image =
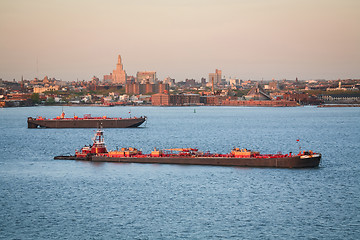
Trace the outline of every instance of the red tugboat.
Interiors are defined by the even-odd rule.
[[[61,116],[57,116],[56,118],[48,119],[41,117],[33,118],[29,116],[27,121],[28,125],[28,128],[96,128],[101,125],[104,128],[133,128],[139,126],[146,121],[147,117],[146,116],[142,117],[122,118],[109,118],[105,116],[101,117],[93,117],[89,114],[85,114],[82,119],[77,116],[72,117],[74,118],[65,118],[65,114],[66,113],[62,112]]]
[[[85,160],[91,160],[91,156],[98,154],[102,154],[107,153],[107,151],[104,140],[103,131],[99,129],[96,133],[93,139],[93,145],[83,147],[79,153],[76,149],[75,154],[76,158],[81,158]]]
[[[72,160],[83,160],[97,162],[111,162],[134,163],[178,164],[193,165],[239,166],[237,167],[258,167],[281,168],[311,168],[318,167],[321,159],[321,154],[310,151],[304,151],[294,155],[290,152],[289,154],[261,154],[257,152],[245,149],[234,148],[231,153],[225,154],[218,154],[206,152],[201,152],[194,148],[177,148],[161,150],[155,149],[149,154],[145,154],[135,148],[125,148],[115,151],[107,151],[104,141],[103,133],[102,129],[98,129],[93,140],[93,145],[83,147],[80,151],[76,151],[74,156],[57,156],[53,159]]]

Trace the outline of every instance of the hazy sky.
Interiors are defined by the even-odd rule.
[[[137,71],[156,71],[159,80],[169,76],[179,81],[189,78],[200,79],[219,68],[227,78],[256,79],[319,79],[360,78],[360,0],[170,0],[38,0],[0,0],[0,78],[5,80],[20,79],[23,74],[25,79],[42,78],[46,75],[64,80],[90,80],[93,74],[101,79],[104,74],[109,74],[115,68],[118,53],[122,56],[124,67],[128,75],[135,75]]]

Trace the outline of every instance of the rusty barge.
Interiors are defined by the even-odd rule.
[[[286,168],[313,168],[318,167],[321,159],[321,154],[310,151],[304,151],[297,154],[284,154],[280,153],[274,154],[261,154],[257,152],[245,149],[234,148],[229,154],[217,154],[206,152],[201,152],[193,148],[178,148],[159,150],[155,149],[149,154],[145,154],[135,148],[124,148],[114,151],[107,151],[104,141],[103,132],[100,128],[96,133],[93,139],[93,144],[88,146],[83,147],[80,151],[75,150],[75,155],[71,156],[57,156],[53,159],[62,160],[80,160],[98,162],[142,163],[159,164],[205,165],[224,166],[251,167]]]
[[[27,121],[28,125],[28,128],[96,128],[100,126],[104,128],[134,128],[139,126],[145,122],[147,118],[146,116],[142,117],[122,118],[110,118],[105,116],[101,117],[93,117],[89,114],[85,114],[82,118],[75,116],[72,118],[65,118],[64,111],[61,115],[55,118],[48,119],[41,117],[31,118],[33,117],[28,117]]]

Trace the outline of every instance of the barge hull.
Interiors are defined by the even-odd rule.
[[[56,156],[55,155],[54,160],[78,160],[87,161],[91,161],[91,159],[86,157],[82,157],[70,156]]]
[[[146,118],[140,117],[142,118],[122,119],[79,119],[81,120],[72,119],[66,120],[68,119],[41,120],[37,120],[32,118],[28,118],[28,128],[36,128],[40,127],[41,128],[96,128],[100,126],[103,128],[134,128],[139,126],[145,122]]]
[[[299,156],[286,157],[280,158],[232,158],[210,157],[118,157],[96,156],[92,156],[90,161],[97,162],[110,162],[133,163],[139,163],[162,164],[170,164],[193,165],[202,165],[225,166],[252,167],[284,168],[313,168],[319,166],[321,156],[313,157],[304,159]]]

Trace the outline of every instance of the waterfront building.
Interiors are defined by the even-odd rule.
[[[295,92],[288,92],[283,94],[283,99],[290,101],[295,101],[301,104],[306,104],[317,105],[322,103],[322,100],[319,99],[315,96],[307,94],[309,93]]]
[[[176,95],[170,95],[170,104],[176,106],[183,106],[196,105],[200,105],[200,95],[198,94],[178,94]]]
[[[157,106],[169,106],[170,104],[170,96],[169,94],[159,93],[157,94],[152,95],[151,99],[152,105]]]
[[[205,95],[200,97],[200,103],[204,105],[220,106],[222,101],[226,99],[232,98],[227,96],[213,95]]]
[[[256,100],[272,100],[272,98],[262,89],[258,83],[256,83],[256,84],[248,93],[245,97],[246,100],[251,100],[249,99]]]
[[[320,96],[321,99],[326,103],[335,103],[342,104],[347,103],[345,104],[354,103],[360,103],[360,94],[357,92],[345,93],[345,92],[342,94],[325,94]]]
[[[118,62],[114,71],[113,69],[112,78],[112,82],[116,84],[125,84],[127,79],[127,76],[125,70],[123,68],[122,60],[120,55],[118,55]]]
[[[196,105],[200,105],[200,95],[198,94],[180,94],[172,95],[160,93],[152,95],[152,105],[157,106],[183,106]]]
[[[282,100],[241,100],[225,99],[220,102],[220,105],[227,106],[253,106],[272,107],[292,107],[299,106],[299,105],[296,101]]]

